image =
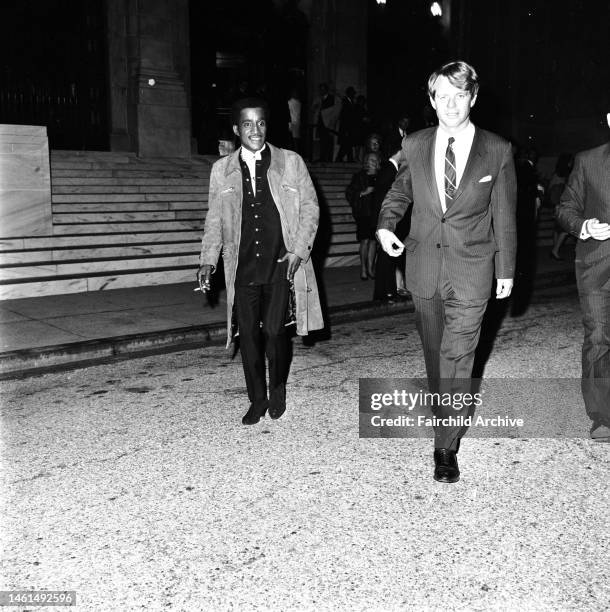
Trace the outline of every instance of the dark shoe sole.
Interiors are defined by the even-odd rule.
[[[247,414],[242,417],[242,424],[245,425],[252,425],[256,424],[261,421],[262,416],[257,416],[251,415],[247,413]]]
[[[434,479],[435,481],[448,484],[457,482],[461,479],[459,474],[456,476],[451,478],[438,476],[434,473]]]

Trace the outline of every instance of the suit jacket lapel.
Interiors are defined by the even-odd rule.
[[[434,156],[435,152],[436,129],[431,129],[429,134],[423,141],[421,145],[421,156],[426,178],[431,194],[433,201],[442,214],[442,205],[439,196],[436,179],[435,164],[435,160]]]
[[[471,184],[472,177],[477,175],[477,169],[483,160],[486,149],[483,134],[479,129],[475,127],[475,133],[467,162],[462,176],[454,196],[452,207],[456,206],[461,195],[463,194],[465,187]]]

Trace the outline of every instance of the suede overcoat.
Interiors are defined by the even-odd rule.
[[[296,304],[296,330],[298,335],[305,335],[309,332],[324,327],[317,285],[311,258],[311,254],[319,220],[319,207],[314,187],[303,159],[296,153],[267,144],[272,155],[267,176],[271,193],[280,217],[284,244],[288,252],[298,255],[302,260],[294,278],[294,285]],[[237,270],[242,221],[243,182],[238,150],[215,162],[211,170],[209,193],[209,207],[206,217],[200,257],[200,265],[212,265],[215,271],[221,250],[223,255],[227,296],[227,348],[232,340],[232,316],[235,290],[234,286]]]

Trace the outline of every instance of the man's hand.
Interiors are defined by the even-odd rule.
[[[288,281],[292,282],[295,274],[301,263],[301,258],[297,255],[293,253],[287,252],[283,257],[277,260],[279,264],[280,262],[288,261],[287,273],[286,277]]]
[[[597,240],[602,241],[606,240],[610,238],[610,224],[606,223],[601,223],[598,219],[594,218],[586,221],[585,224],[585,230],[593,239]]]
[[[202,291],[209,291],[211,287],[211,278],[213,265],[205,264],[201,265],[197,272],[197,280],[200,287]]]
[[[397,257],[403,253],[405,247],[403,243],[398,239],[394,233],[386,229],[379,229],[376,233],[379,242],[383,250],[389,255],[393,257]]]
[[[360,192],[360,197],[366,196],[374,191],[374,188],[370,186],[364,190]]]
[[[501,299],[507,298],[511,293],[513,286],[513,278],[509,279],[497,279],[496,298]]]

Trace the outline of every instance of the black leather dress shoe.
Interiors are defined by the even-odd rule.
[[[269,406],[269,416],[273,419],[279,419],[284,414],[286,407],[285,384],[282,384],[270,391]]]
[[[448,483],[453,483],[459,481],[460,475],[457,459],[456,451],[448,449],[441,449],[434,449],[434,460],[435,464],[434,479],[439,482]]]
[[[250,407],[246,414],[242,418],[242,424],[247,425],[252,425],[258,423],[264,415],[268,408],[268,400],[264,399],[265,400],[257,400],[251,403]]]

